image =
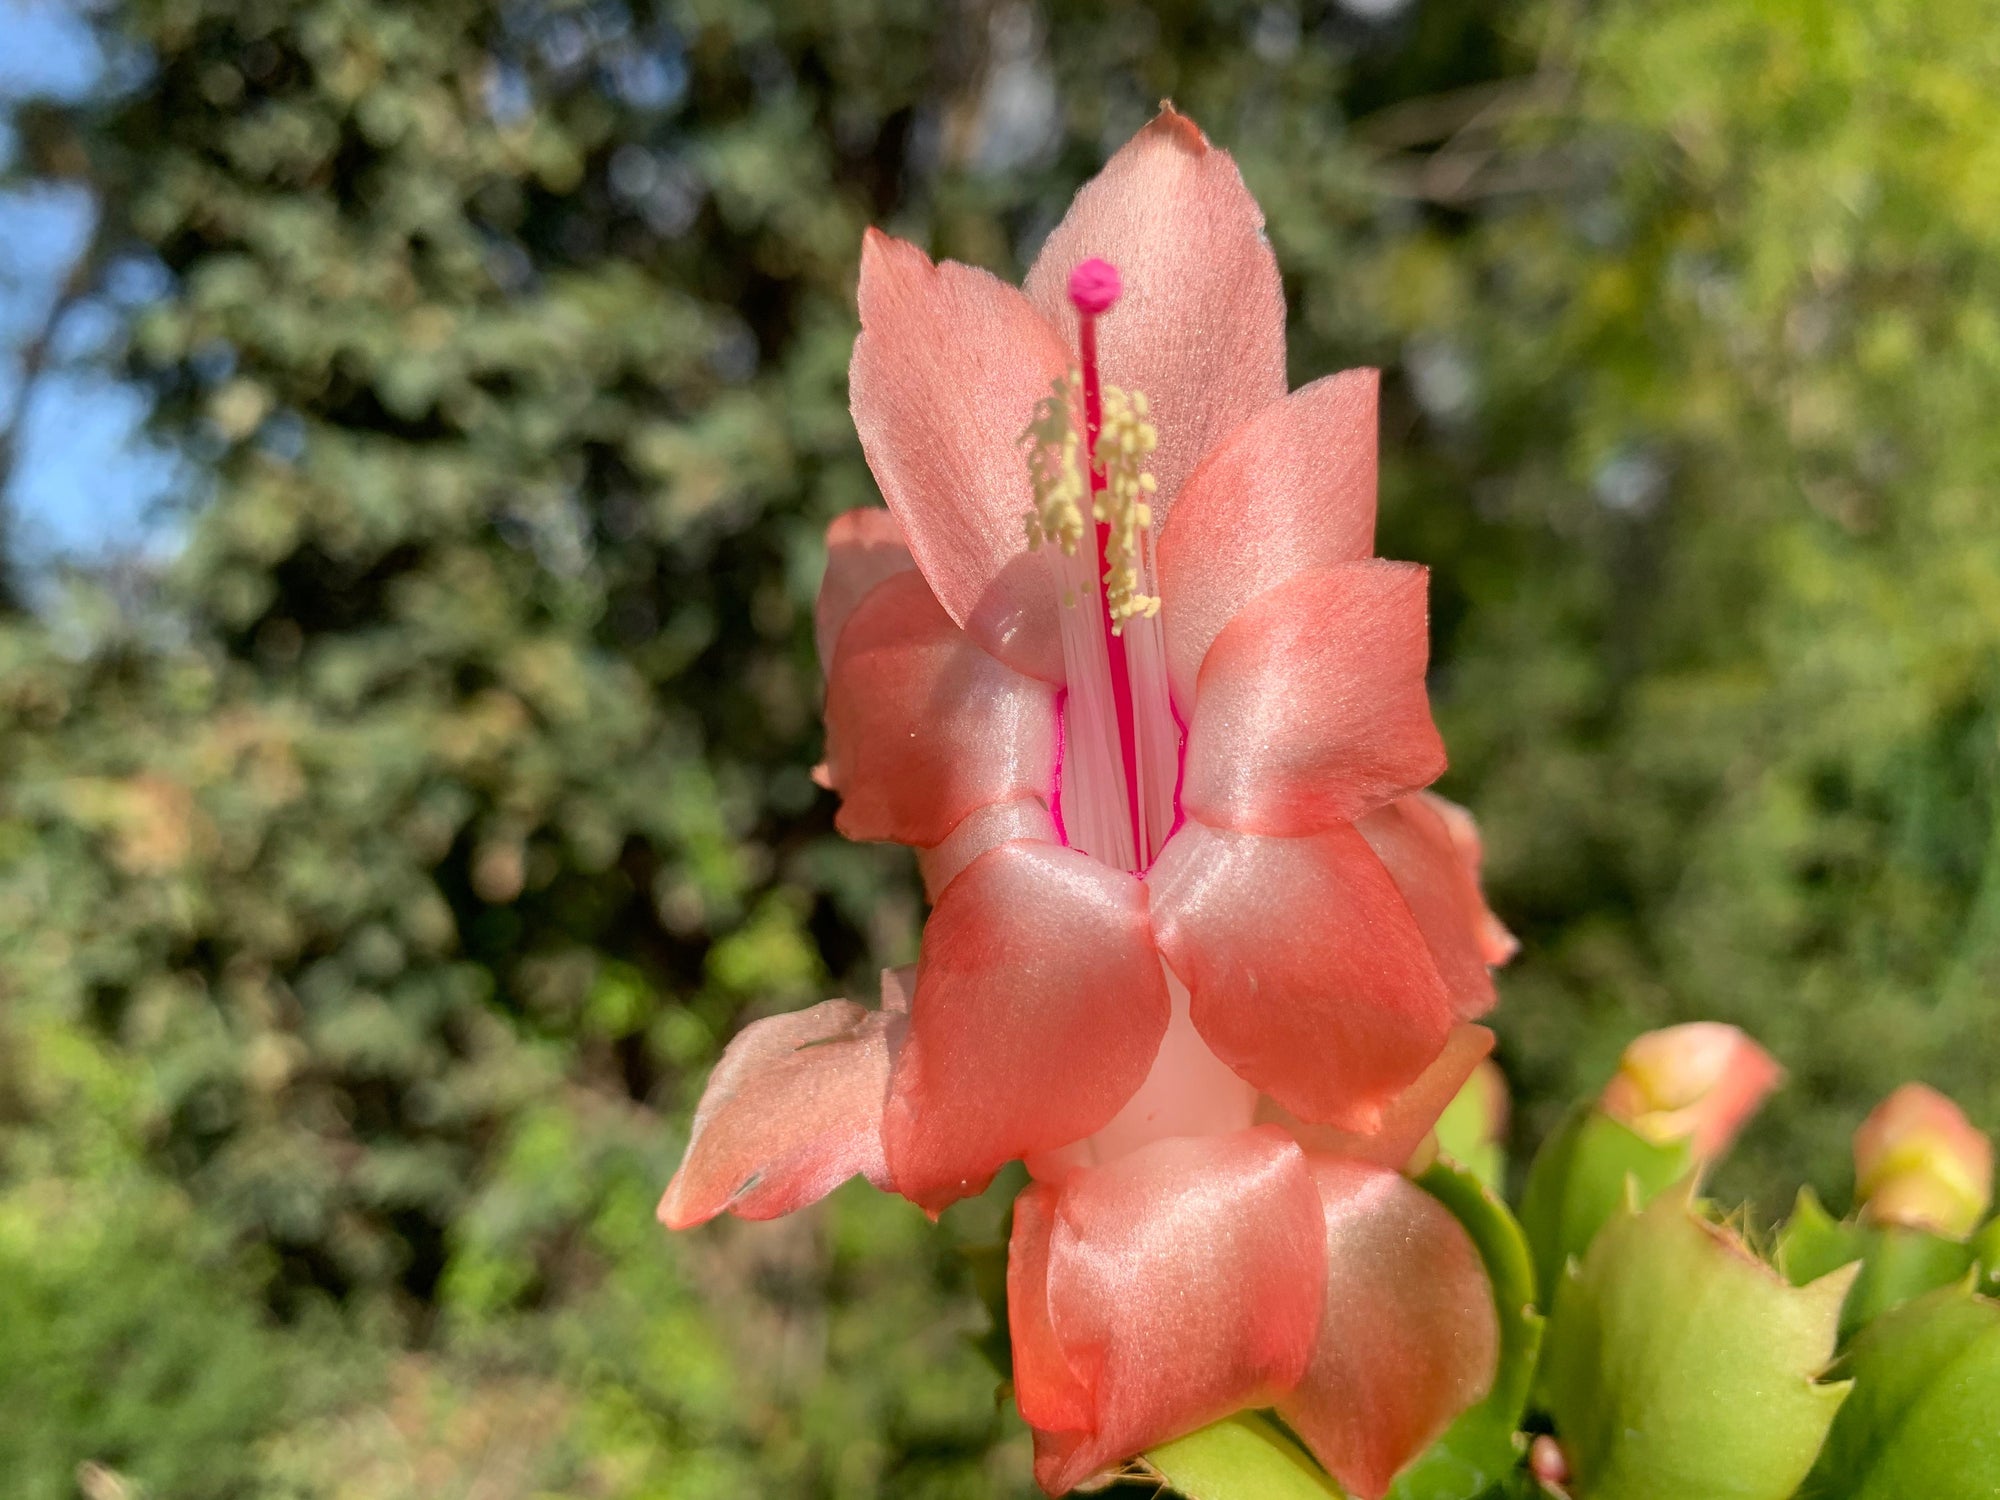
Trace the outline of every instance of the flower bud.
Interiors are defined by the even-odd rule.
[[[1529,1450],[1529,1466],[1531,1475],[1545,1491],[1558,1495],[1567,1493],[1564,1488],[1572,1477],[1567,1458],[1557,1439],[1547,1433],[1535,1435]]]
[[[1923,1229],[1963,1238],[1975,1228],[1991,1203],[1993,1160],[1990,1138],[1972,1126],[1955,1102],[1925,1085],[1910,1082],[1897,1089],[1877,1106],[1853,1136],[1857,1199],[1865,1216],[1873,1222]]]
[[[1649,1141],[1662,1145],[1686,1140],[1695,1160],[1710,1160],[1725,1150],[1768,1093],[1782,1080],[1783,1070],[1761,1046],[1737,1027],[1717,1022],[1694,1022],[1645,1033],[1626,1046],[1618,1073],[1607,1086],[1599,1103],[1603,1111]]]

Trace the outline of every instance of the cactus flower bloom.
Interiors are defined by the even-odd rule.
[[[1737,1027],[1720,1022],[1693,1022],[1644,1033],[1627,1045],[1617,1073],[1603,1092],[1600,1105],[1604,1112],[1656,1144],[1687,1141],[1694,1159],[1708,1162],[1721,1154],[1784,1076],[1782,1068],[1764,1048]]]
[[[1991,1206],[1994,1163],[1991,1139],[1972,1125],[1954,1101],[1921,1083],[1901,1085],[1877,1106],[1857,1130],[1853,1140],[1857,1200],[1870,1222],[1922,1229],[1959,1239],[1971,1233]]]
[[[1489,971],[1513,946],[1479,894],[1477,838],[1468,815],[1424,791],[1446,764],[1426,699],[1426,570],[1373,558],[1376,376],[1355,370],[1286,392],[1283,293],[1261,216],[1230,159],[1168,107],[1082,190],[1020,289],[871,230],[864,241],[850,399],[866,458],[888,504],[836,519],[815,624],[828,675],[826,784],[839,794],[842,833],[914,846],[933,905],[915,970],[886,975],[879,1009],[838,1001],[752,1024],[727,1049],[696,1115],[689,1153],[660,1207],[669,1226],[789,1212],[858,1173],[936,1213],[1022,1158],[1035,1180],[1017,1203],[1008,1277],[1018,1403],[1037,1436],[1037,1477],[1057,1494],[1146,1448],[1246,1406],[1275,1404],[1338,1478],[1371,1497],[1490,1382],[1497,1324],[1478,1255],[1454,1218],[1398,1172],[1492,1042],[1472,1021],[1495,1000]]]

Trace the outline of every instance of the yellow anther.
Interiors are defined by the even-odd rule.
[[[1143,393],[1106,386],[1102,394],[1102,423],[1095,455],[1106,484],[1094,499],[1093,517],[1107,526],[1104,581],[1107,607],[1114,633],[1122,633],[1124,622],[1134,617],[1150,617],[1159,610],[1159,598],[1138,593],[1143,539],[1152,524],[1148,499],[1156,490],[1156,481],[1144,465],[1157,444],[1157,430],[1148,418],[1148,403]]]
[[[1032,419],[1018,440],[1028,451],[1034,506],[1024,519],[1029,550],[1038,550],[1044,542],[1055,542],[1066,555],[1075,555],[1084,534],[1084,503],[1087,492],[1082,460],[1082,440],[1074,417],[1075,393],[1081,381],[1078,371],[1052,381],[1051,394],[1037,402]]]

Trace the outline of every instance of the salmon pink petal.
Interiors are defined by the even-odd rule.
[[[1396,1171],[1404,1170],[1434,1129],[1435,1123],[1494,1047],[1494,1034],[1483,1026],[1461,1023],[1454,1025],[1437,1060],[1383,1108],[1379,1124],[1370,1133],[1344,1131],[1332,1126],[1302,1124],[1268,1098],[1260,1103],[1257,1120],[1281,1125],[1310,1153],[1367,1162]]]
[[[855,610],[842,631],[827,691],[827,777],[842,799],[835,826],[856,840],[888,840],[925,847],[938,844],[972,811],[989,803],[1052,792],[1056,755],[1056,690],[1006,666],[979,648],[945,613],[919,573],[906,571],[879,582]]]
[[[823,669],[831,669],[840,632],[852,612],[878,583],[915,565],[892,513],[880,507],[865,507],[845,512],[830,524],[827,535],[827,562],[815,609],[815,633],[817,649]]]
[[[1033,1428],[1086,1433],[1093,1425],[1092,1391],[1070,1366],[1051,1325],[1048,1291],[1049,1255],[1060,1191],[1045,1183],[1031,1183],[1014,1201],[1007,1261],[1009,1328],[1016,1402],[1023,1419]]]
[[[1470,1019],[1491,1009],[1497,998],[1488,965],[1488,924],[1494,920],[1446,822],[1431,800],[1417,794],[1401,798],[1363,817],[1356,826],[1381,858],[1414,913],[1460,1017]]]
[[[1193,123],[1167,106],[1084,186],[1041,252],[1025,283],[1026,293],[1061,335],[1064,348],[1077,348],[1077,319],[1067,293],[1071,272],[1086,259],[1101,258],[1116,267],[1123,289],[1121,299],[1096,323],[1100,368],[1107,383],[1147,395],[1160,438],[1150,462],[1158,483],[1156,515],[1170,514],[1176,491],[1209,449],[1253,412],[1286,394],[1284,293],[1261,213],[1228,153],[1213,148]]]
[[[1497,1316],[1482,1261],[1463,1228],[1441,1204],[1396,1172],[1360,1163],[1315,1158],[1312,1168],[1323,1206],[1326,1267],[1324,1307],[1311,1364],[1296,1389],[1278,1403],[1278,1411],[1347,1490],[1363,1500],[1379,1500],[1398,1471],[1427,1447],[1459,1413],[1484,1396],[1492,1382],[1498,1347]]]
[[[914,992],[916,965],[908,964],[881,970],[881,1007],[885,1012],[907,1015]]]
[[[1445,768],[1444,748],[1430,715],[1424,679],[1427,655],[1426,570],[1417,565],[1369,560],[1309,571],[1258,597],[1217,636],[1202,667],[1189,729],[1182,797],[1188,815],[1218,827],[1291,838],[1347,823],[1436,778]]]
[[[1149,932],[1145,887],[1136,878],[1058,845],[1018,841],[991,848],[945,888],[925,929],[908,1036],[895,1065],[884,1129],[895,1189],[932,1211],[982,1189],[1002,1163],[1078,1140],[1107,1123],[1143,1083],[1170,1020],[1170,996]]]
[[[861,328],[850,367],[850,407],[868,463],[920,569],[952,618],[990,652],[1025,674],[1056,684],[1063,680],[1056,582],[1047,560],[1027,552],[1024,523],[1032,498],[1027,462],[1018,440],[1039,401],[1074,358],[1021,293],[986,272],[950,262],[935,265],[916,247],[870,229],[864,238],[859,293]]]
[[[1033,1205],[1017,1216],[1009,1277],[1009,1309],[1017,1349],[1029,1352],[1014,1372],[1021,1413],[1036,1429],[1036,1477],[1056,1495],[1153,1445],[1184,1434],[1246,1406],[1266,1406],[1299,1379],[1313,1345],[1323,1299],[1325,1228],[1312,1175],[1299,1148],[1276,1130],[1252,1129],[1227,1135],[1165,1139],[1103,1167],[1078,1172],[1060,1189],[1038,1184],[1022,1197]]]
[[[828,1000],[806,1010],[754,1021],[732,1040],[711,1075],[694,1117],[687,1154],[658,1207],[658,1218],[670,1229],[688,1228],[729,1210],[746,1219],[772,1219],[817,1200],[851,1176],[862,1173],[879,1186],[887,1186],[881,1128],[892,1054],[901,1034],[904,1019],[890,1010],[871,1011],[846,1000]]]
[[[1378,1129],[1388,1106],[1439,1058],[1454,1022],[1449,996],[1407,903],[1364,837],[1345,825],[1309,838],[1278,839],[1218,830],[1190,821],[1177,832],[1148,876],[1155,932],[1163,955],[1191,992],[1193,1022],[1216,1055],[1302,1121],[1368,1133]]]
[[[1481,890],[1481,906],[1485,907],[1481,877],[1483,862],[1483,845],[1475,820],[1466,808],[1432,792],[1423,792],[1419,799],[1441,818],[1476,889]],[[1490,909],[1485,909],[1480,928],[1483,961],[1491,967],[1498,967],[1510,961],[1519,950],[1520,943]]]
[[[1157,563],[1167,663],[1175,698],[1185,715],[1194,698],[1198,670],[1213,640],[1251,600],[1307,570],[1368,557],[1372,552],[1376,508],[1378,372],[1360,368],[1324,378],[1264,407],[1221,440],[1184,485],[1159,536]]]
[[[956,875],[990,848],[1014,839],[1025,838],[1050,843],[1058,842],[1055,822],[1042,798],[1029,796],[983,805],[961,820],[943,842],[918,854],[918,862],[927,895],[934,903]]]

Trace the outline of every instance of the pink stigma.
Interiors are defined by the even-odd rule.
[[[1093,257],[1078,264],[1072,272],[1068,284],[1068,296],[1079,312],[1088,317],[1098,316],[1106,312],[1116,303],[1123,289],[1117,268],[1103,259]]]

